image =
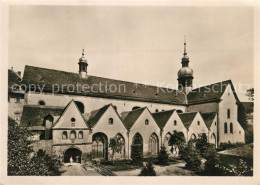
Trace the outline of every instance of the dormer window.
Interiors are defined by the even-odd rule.
[[[177,124],[177,121],[175,119],[174,121],[174,126],[178,125]]]
[[[147,118],[145,121],[145,125],[149,125],[149,120]]]
[[[109,124],[112,125],[113,123],[113,118],[109,118]]]

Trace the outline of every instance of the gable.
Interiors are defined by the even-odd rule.
[[[211,112],[207,113],[202,113],[201,115],[207,127],[210,128],[212,124],[216,117],[216,112]]]
[[[145,108],[138,118],[135,122],[131,128],[131,130],[138,130],[142,129],[142,130],[146,129],[146,127],[147,126],[147,128],[151,128],[159,129],[159,127],[156,122],[152,115],[148,109],[148,108],[145,107]],[[148,124],[149,125],[145,125],[145,121],[147,118],[149,122]]]
[[[192,123],[194,119],[197,114],[197,112],[190,112],[186,113],[182,113],[178,114],[183,124],[186,128],[189,128]]]
[[[170,111],[166,111],[155,113],[152,114],[152,115],[154,118],[156,122],[160,128],[164,128],[166,124],[173,114],[173,112],[176,110],[168,110]]]
[[[198,112],[194,118],[189,128],[190,128],[191,131],[193,128],[198,128],[196,127],[203,128],[203,126],[206,130],[203,131],[208,131],[208,128],[203,119],[200,113]],[[200,121],[200,125],[198,125],[198,121]]]
[[[224,81],[212,84],[198,88],[194,89],[187,95],[188,103],[189,104],[193,104],[211,101],[219,101],[226,90],[227,86],[231,85],[230,86],[237,102],[239,102],[239,100],[236,93],[233,85],[231,80],[226,80],[228,81]]]
[[[123,123],[124,123],[126,128],[128,129],[132,127],[136,122],[137,120],[141,115],[146,108],[144,107],[145,108],[141,108],[128,112],[128,113],[126,112],[122,114],[125,115],[126,115],[124,121],[123,119]]]
[[[66,106],[66,107],[63,113],[57,121],[54,126],[53,129],[58,129],[65,128],[63,129],[72,128],[77,128],[84,129],[89,127],[87,125],[77,106],[73,100]]]

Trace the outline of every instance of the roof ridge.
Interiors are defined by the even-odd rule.
[[[153,114],[158,114],[172,111],[174,112],[176,109],[169,109],[171,110],[167,110],[158,112],[150,113]]]
[[[226,80],[214,83],[205,85],[192,90],[191,92],[198,89],[209,86],[220,83],[227,82],[231,82],[231,79],[227,79],[229,80]]]

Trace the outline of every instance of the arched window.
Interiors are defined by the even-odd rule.
[[[150,136],[149,143],[149,153],[152,155],[156,155],[158,154],[158,150],[159,142],[158,142],[159,140],[156,134],[154,133]]]
[[[138,106],[136,106],[131,109],[134,110],[141,108]]]
[[[228,109],[227,112],[227,118],[230,118],[230,109]]]
[[[76,132],[75,131],[71,131],[70,134],[70,139],[72,140],[76,139]]]
[[[78,138],[79,139],[83,139],[83,131],[79,131]]]
[[[157,110],[156,108],[155,112],[159,112],[158,108]]]
[[[68,136],[66,131],[63,131],[62,136],[63,141],[64,140],[68,139]]]
[[[178,125],[177,124],[177,121],[175,119],[174,121],[174,126]]]
[[[118,144],[118,146],[120,145],[121,147],[120,148],[121,150],[116,151],[114,155],[115,159],[121,159],[125,158],[125,141],[123,136],[119,133],[114,137],[114,138]]]
[[[225,133],[229,132],[227,130],[227,123],[225,121],[224,126],[224,133]]]
[[[200,125],[200,121],[199,122],[198,120],[197,125]]]
[[[113,118],[109,118],[109,124],[112,125],[113,123]]]
[[[45,102],[42,100],[41,100],[37,103],[40,105],[45,105]]]
[[[147,118],[145,121],[145,125],[149,125],[149,120]]]
[[[82,102],[76,101],[75,102],[79,110],[83,115],[84,112],[84,104]]]
[[[233,123],[230,123],[230,133],[234,134],[233,133]]]

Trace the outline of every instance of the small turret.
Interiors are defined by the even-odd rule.
[[[84,49],[82,49],[82,54],[81,58],[80,58],[78,63],[79,65],[79,74],[81,78],[86,78],[87,76],[87,69],[88,65],[87,60],[84,56]]]

